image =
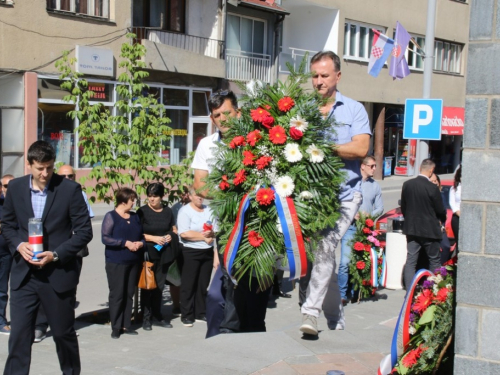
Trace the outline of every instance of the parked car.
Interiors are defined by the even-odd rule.
[[[441,182],[442,188],[441,192],[443,199],[444,206],[447,211],[447,219],[445,225],[446,232],[451,244],[453,244],[455,241],[454,235],[451,226],[451,220],[453,213],[449,204],[449,197],[450,189],[453,185],[453,180],[442,180]],[[376,229],[384,233],[387,231],[387,222],[389,218],[403,217],[400,206],[387,212],[378,218],[376,225]]]

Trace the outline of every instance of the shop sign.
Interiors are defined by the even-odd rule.
[[[113,51],[109,49],[100,48],[76,45],[76,71],[84,74],[91,75],[105,76],[114,77],[114,66]]]
[[[443,107],[442,128],[442,134],[451,136],[458,135],[463,135],[464,128],[465,110],[463,107]]]

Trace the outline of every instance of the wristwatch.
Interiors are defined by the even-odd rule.
[[[52,252],[53,256],[53,262],[55,262],[59,260],[59,258],[58,254],[54,251]]]

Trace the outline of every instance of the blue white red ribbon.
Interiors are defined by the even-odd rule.
[[[371,269],[370,273],[371,277],[371,284],[373,288],[381,287],[385,287],[387,274],[386,269],[386,262],[385,257],[382,252],[381,258],[382,256],[382,265],[381,263],[382,268],[380,278],[378,275],[378,255],[375,249],[371,248],[369,252],[370,253]]]
[[[283,198],[278,195],[273,187],[271,187],[275,194],[275,203],[282,230],[284,237],[285,248],[289,264],[290,272],[290,280],[296,279],[305,276],[307,272],[307,261],[305,247],[300,225],[293,200],[289,197]]]
[[[410,340],[409,327],[409,321],[413,299],[416,287],[422,278],[434,275],[430,270],[419,270],[415,275],[409,288],[407,286],[407,293],[403,305],[401,309],[393,335],[391,347],[391,353],[381,361],[378,371],[378,375],[388,375],[390,373],[397,363],[398,358],[403,355],[406,348]]]

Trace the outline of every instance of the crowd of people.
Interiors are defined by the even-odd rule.
[[[101,230],[109,292],[109,310],[112,339],[119,339],[121,335],[138,335],[132,324],[133,299],[144,263],[150,261],[155,287],[140,290],[143,331],[151,331],[153,327],[172,328],[171,321],[162,314],[163,289],[169,283],[174,315],[181,314],[181,324],[189,328],[199,321],[207,324],[207,337],[238,332],[266,332],[266,311],[270,294],[286,298],[291,297],[281,289],[282,272],[278,271],[267,285],[259,284],[249,270],[240,276],[238,285],[224,267],[218,245],[217,219],[206,202],[211,198],[205,180],[214,166],[214,149],[228,130],[227,119],[239,116],[236,95],[230,90],[218,90],[209,99],[210,118],[218,131],[200,141],[193,161],[194,183],[178,203],[171,207],[164,204],[165,185],[154,181],[147,187],[145,204],[136,210],[137,193],[129,188],[120,188],[115,195],[115,208],[104,215]],[[54,174],[55,152],[47,142],[37,141],[30,146],[26,157],[32,174],[15,179],[10,174],[2,177],[3,204],[0,208],[1,229],[0,244],[0,334],[9,334],[9,352],[4,373],[29,373],[32,344],[45,338],[47,326],[51,328],[63,374],[79,374],[81,370],[77,334],[74,328],[76,290],[88,244],[93,237],[91,219],[94,215],[71,166],[63,166]],[[356,221],[361,213],[376,217],[383,213],[382,191],[373,177],[377,166],[374,156],[368,156],[371,129],[365,108],[360,103],[342,95],[336,87],[341,78],[340,59],[334,52],[317,53],[311,60],[312,85],[326,100],[320,110],[324,116],[334,117],[338,126],[334,129],[324,129],[324,136],[337,144],[333,151],[343,160],[346,178],[340,190],[341,215],[334,226],[325,230],[316,250],[314,262],[308,264],[308,273],[299,282],[299,302],[303,318],[300,331],[307,335],[318,336],[318,319],[322,310],[330,330],[345,330],[344,306],[355,296],[349,284],[348,265]],[[408,243],[408,258],[403,275],[407,286],[416,271],[420,248],[424,249],[431,267],[437,268],[443,262],[440,247],[445,238],[442,228],[446,215],[439,190],[432,182],[439,185],[432,160],[423,160],[420,177],[405,182],[402,193],[402,211],[406,218],[404,228]],[[453,211],[452,225],[457,238],[460,213],[461,169],[458,169],[450,198]],[[42,219],[44,237],[37,242],[28,225],[29,218]],[[169,282],[167,276],[173,267],[180,269],[180,285]],[[11,325],[5,319],[9,273],[11,289],[10,293]],[[335,249],[341,243],[340,270],[336,274]],[[39,244],[44,250],[34,255]]]

